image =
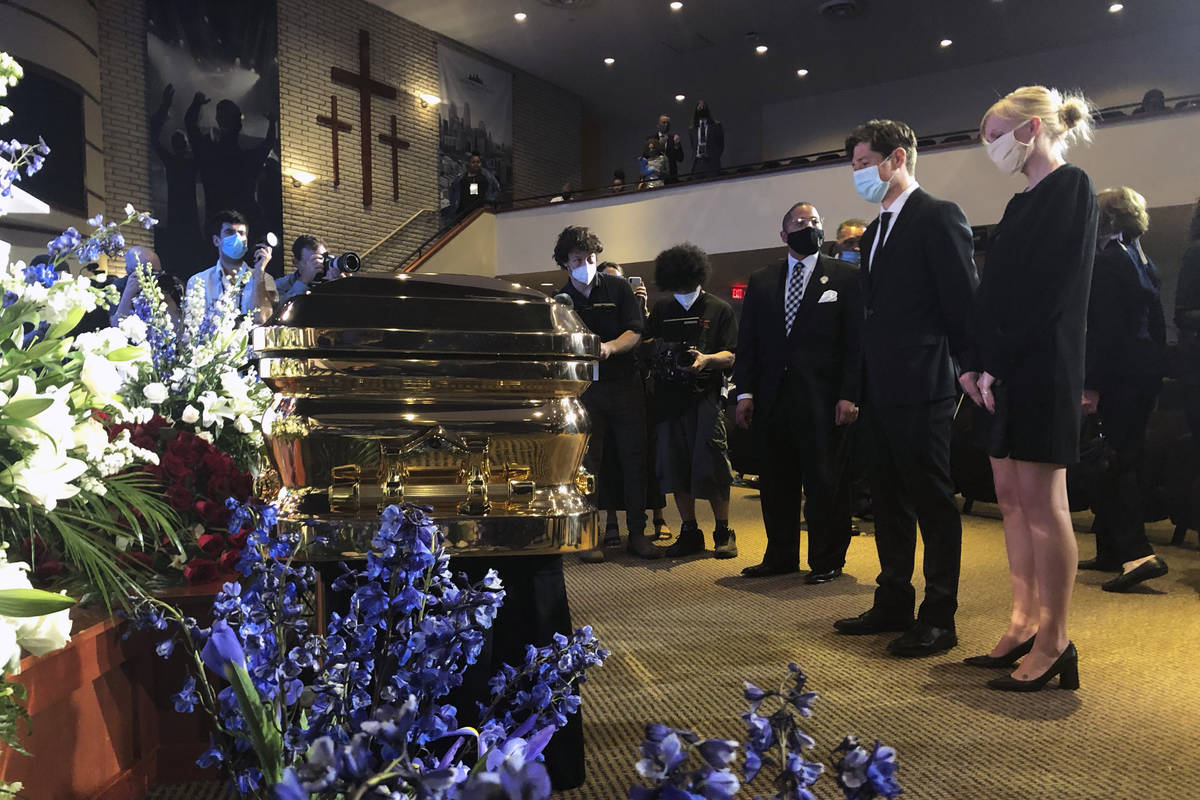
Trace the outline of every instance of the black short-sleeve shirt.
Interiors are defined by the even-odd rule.
[[[561,292],[571,297],[576,311],[586,326],[603,341],[612,341],[627,331],[643,334],[644,324],[641,308],[628,282],[622,278],[597,272],[588,297],[577,291],[569,278]],[[635,349],[600,362],[599,379],[625,378],[638,373]]]
[[[737,325],[735,313],[729,304],[703,291],[689,309],[684,309],[673,296],[657,301],[651,310],[646,329],[646,338],[668,342],[677,342],[706,354],[736,350],[737,340]],[[724,372],[718,371],[708,373],[703,385],[708,389],[721,389],[726,376]]]

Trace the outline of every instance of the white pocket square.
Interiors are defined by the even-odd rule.
[[[830,289],[824,292],[819,298],[818,303],[823,303],[836,302],[838,299],[838,291]]]

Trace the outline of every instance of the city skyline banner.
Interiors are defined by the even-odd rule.
[[[451,205],[451,185],[466,172],[468,158],[473,151],[480,154],[484,166],[499,182],[502,202],[512,199],[512,74],[466,53],[438,43],[439,93],[442,101],[439,107],[439,204],[444,217],[452,218],[455,212]]]

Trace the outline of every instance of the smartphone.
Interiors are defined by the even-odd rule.
[[[631,286],[637,288],[643,286],[643,279],[639,276],[630,276],[628,279]]]

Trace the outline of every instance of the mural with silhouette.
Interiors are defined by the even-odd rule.
[[[161,220],[154,232],[156,249],[167,271],[186,276],[215,264],[215,253],[204,221],[219,210],[235,209],[249,219],[251,242],[259,241],[270,231],[282,236],[282,196],[278,133],[279,104],[276,11],[274,2],[247,3],[241,0],[199,0],[187,3],[147,0],[147,100],[149,135],[153,158],[150,167],[152,205]],[[279,273],[283,260],[277,258],[270,271]]]

